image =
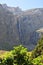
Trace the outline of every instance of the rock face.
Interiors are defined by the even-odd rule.
[[[9,11],[2,7],[2,5],[0,5],[0,49],[11,49],[14,44],[17,45],[16,43],[20,44],[19,43],[19,39],[17,27],[17,21],[16,17],[12,14],[13,13]]]
[[[22,44],[30,50],[34,49],[35,45],[36,45],[38,40],[40,37],[41,36],[38,34],[41,34],[36,31],[38,30],[40,30],[38,29],[43,28],[43,8],[38,8],[25,11],[23,11],[18,7],[14,8],[16,7],[8,7],[6,4],[2,5],[0,3],[0,49],[6,49],[7,50],[12,49],[13,46],[16,45]]]

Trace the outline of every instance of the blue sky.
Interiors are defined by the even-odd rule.
[[[20,6],[18,7],[22,8],[22,10],[25,10],[35,8],[43,8],[43,0],[0,0],[1,5],[2,4],[6,4],[5,3],[9,6],[15,7]]]

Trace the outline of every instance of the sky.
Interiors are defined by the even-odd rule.
[[[0,4],[7,4],[8,6],[15,7],[19,7],[23,10],[25,10],[35,8],[43,8],[43,0],[0,0]]]

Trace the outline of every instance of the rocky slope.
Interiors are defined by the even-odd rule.
[[[37,30],[40,30],[38,29],[43,28],[43,8],[38,8],[25,11],[22,11],[20,8],[16,7],[18,8],[12,7],[8,7],[6,4],[2,5],[0,3],[0,49],[8,49],[6,50],[10,49],[15,45],[23,44],[25,46],[30,50],[34,49],[34,48],[37,43],[37,41],[40,37],[40,33],[37,32]]]

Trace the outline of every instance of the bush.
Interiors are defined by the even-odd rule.
[[[13,48],[15,49],[9,52],[7,52],[4,54],[4,58],[2,60],[0,57],[0,65],[33,65],[31,58],[30,60],[31,56],[30,58],[30,54],[27,49],[28,48],[26,48],[21,45],[20,45]]]
[[[32,63],[29,63],[29,56],[27,56],[27,51],[28,53],[27,49],[28,48],[26,48],[21,45],[13,48],[15,49],[12,51],[12,53],[14,56],[14,64],[21,65],[30,65]]]
[[[10,54],[6,54],[4,60],[3,58],[3,63],[2,61],[3,65],[13,65],[14,60],[12,55],[9,53]]]
[[[43,65],[43,61],[42,63],[43,59],[42,58],[43,56],[43,55],[38,57],[32,60],[33,65]]]
[[[4,65],[2,63],[2,58],[0,58],[0,65]]]

